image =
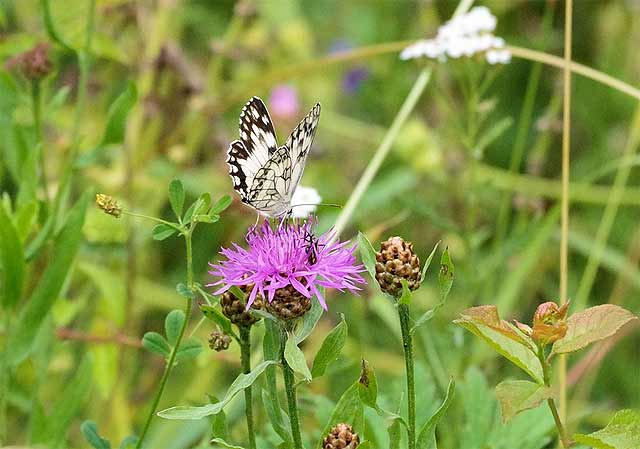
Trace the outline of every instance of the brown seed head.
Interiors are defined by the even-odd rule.
[[[232,338],[228,335],[218,331],[214,331],[210,333],[209,342],[209,347],[217,352],[224,351],[228,349]]]
[[[96,194],[96,205],[101,209],[107,214],[111,215],[117,218],[121,215],[122,209],[118,202],[112,197],[108,195],[102,194]]]
[[[266,302],[266,307],[269,312],[274,315],[285,321],[289,321],[303,316],[311,307],[311,299],[304,296],[289,284],[285,287],[276,290],[274,298],[271,302]]]
[[[421,280],[420,263],[418,256],[414,253],[413,244],[402,239],[401,237],[395,236],[381,243],[381,250],[376,253],[375,277],[381,288],[385,292],[397,298],[402,294],[402,279],[406,280],[410,290],[416,290],[420,285]]]
[[[259,318],[252,315],[246,308],[245,302],[239,299],[230,291],[227,291],[222,295],[220,300],[223,314],[233,323],[239,326],[250,326],[259,321]],[[264,304],[262,296],[257,295],[250,309],[262,309]],[[240,289],[247,295],[249,295],[253,288],[253,284],[240,286]]]
[[[349,424],[341,423],[334,426],[323,441],[323,449],[353,449],[357,448],[360,442],[358,434],[353,432],[353,428]]]
[[[40,43],[30,50],[17,55],[6,62],[6,68],[9,69],[16,68],[29,80],[37,81],[43,78],[52,71],[53,66],[49,56],[50,45],[47,43]]]

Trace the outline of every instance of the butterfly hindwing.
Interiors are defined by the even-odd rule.
[[[299,124],[298,124],[289,137],[285,145],[289,148],[292,162],[292,172],[289,190],[292,196],[302,176],[309,151],[312,145],[319,120],[320,114],[320,105],[318,102]]]

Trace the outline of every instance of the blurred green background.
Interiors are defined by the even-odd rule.
[[[234,203],[219,223],[200,226],[194,237],[194,267],[198,282],[208,283],[207,262],[215,259],[220,247],[240,240],[256,217],[234,194],[224,161],[228,143],[236,137],[240,107],[254,94],[266,100],[281,142],[316,101],[322,104],[322,116],[302,184],[316,188],[325,202],[344,204],[424,65],[434,65],[430,83],[343,234],[347,239],[360,230],[375,244],[393,234],[411,240],[423,260],[439,239],[448,246],[456,266],[456,281],[445,308],[417,334],[419,417],[427,417],[439,404],[450,375],[460,383],[457,398],[438,431],[440,448],[551,448],[553,422],[545,408],[525,412],[508,425],[502,424],[492,388],[501,378],[520,376],[516,369],[450,322],[466,306],[496,303],[505,319],[528,320],[538,304],[558,297],[558,272],[562,71],[517,58],[505,66],[490,66],[480,59],[442,62],[399,61],[403,42],[433,36],[457,7],[454,1],[151,1],[97,0],[89,59],[85,110],[77,115],[79,64],[74,52],[53,41],[45,26],[42,1],[0,1],[0,60],[7,61],[41,42],[49,42],[52,71],[42,82],[42,150],[50,197],[60,185],[75,132],[78,152],[68,197],[74,201],[85,191],[110,193],[132,211],[171,218],[165,189],[172,178],[182,179],[192,200],[203,192],[233,195]],[[13,371],[8,388],[8,443],[87,448],[78,425],[92,418],[114,442],[140,430],[163,367],[162,360],[143,350],[138,342],[145,331],[162,329],[165,313],[183,304],[174,287],[185,278],[184,251],[181,240],[152,241],[150,223],[125,216],[117,220],[90,206],[74,267],[42,328],[35,353]],[[583,189],[571,208],[569,294],[580,306],[612,302],[639,313],[640,195],[635,145],[628,143],[638,100],[581,76],[574,76],[572,124],[571,180]],[[303,434],[315,441],[336,400],[357,377],[362,356],[377,372],[381,398],[387,409],[397,409],[403,389],[403,363],[397,318],[391,302],[369,289],[359,297],[331,294],[329,310],[303,349],[312,355],[343,312],[349,325],[349,344],[326,376],[300,392]],[[604,426],[613,410],[639,406],[640,394],[636,372],[640,334],[631,333],[607,348],[599,359],[586,350],[569,358],[569,429],[586,432]],[[574,60],[634,85],[640,84],[640,5],[638,1],[576,1],[574,16]],[[31,85],[10,64],[0,72],[0,188],[6,201],[16,204],[29,183],[40,202],[45,196],[25,166],[37,138],[31,113]],[[499,18],[496,33],[510,44],[562,56],[563,2],[495,0],[483,2]],[[222,395],[239,371],[239,349],[234,343],[227,353],[205,352],[174,370],[159,408],[206,401],[206,393]],[[84,46],[89,8],[85,0],[51,0],[50,18],[60,40],[74,49]],[[591,287],[584,275],[616,173],[623,166],[632,170]],[[174,449],[193,447],[208,436],[209,423],[155,419],[147,447]],[[38,418],[66,412],[68,426],[55,444],[33,435]],[[434,269],[414,297],[415,315],[438,302]],[[104,131],[116,98],[133,101],[119,134]],[[380,448],[388,447],[384,420],[368,409],[366,435]],[[232,441],[245,443],[241,397],[227,409]],[[42,268],[57,256],[50,251],[33,260],[24,290],[33,291]],[[259,410],[260,447],[273,447],[278,440]],[[94,360],[89,379],[77,379],[77,369],[87,352]],[[320,226],[330,228],[340,210],[319,208]],[[65,401],[64,388],[84,382],[77,404]],[[24,240],[32,241],[45,222],[43,207]],[[213,326],[207,321],[195,333],[204,343]]]

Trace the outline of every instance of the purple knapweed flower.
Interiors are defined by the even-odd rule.
[[[297,91],[293,86],[281,84],[272,89],[269,99],[269,105],[271,113],[277,118],[288,119],[292,119],[299,114],[300,104]]]
[[[208,273],[221,279],[207,286],[221,286],[214,294],[221,294],[233,286],[254,285],[247,299],[247,310],[258,295],[272,302],[277,290],[290,286],[307,298],[316,297],[326,311],[327,306],[319,287],[357,292],[365,281],[359,273],[365,271],[364,267],[357,263],[354,253],[356,246],[348,246],[349,242],[332,241],[333,234],[329,232],[317,237],[313,235],[315,220],[311,219],[303,222],[282,223],[273,229],[269,222],[265,221],[262,226],[250,228],[246,236],[248,248],[243,248],[236,244],[231,248],[223,248],[221,253],[226,259],[216,264],[210,264],[212,270]]]

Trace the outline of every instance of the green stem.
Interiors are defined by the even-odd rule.
[[[284,383],[287,397],[289,417],[291,425],[291,432],[293,437],[294,449],[303,449],[302,441],[301,437],[297,404],[296,386],[295,385],[294,372],[288,364],[284,355],[284,346],[287,338],[285,330],[282,342],[282,350],[281,357]]]
[[[3,310],[4,316],[4,336],[5,340],[4,345],[4,350],[2,354],[0,354],[1,359],[0,362],[0,445],[4,445],[8,443],[7,420],[7,399],[9,388],[10,376],[10,372],[8,360],[9,351],[8,344],[10,338],[11,324],[11,315],[9,309]]]
[[[247,374],[251,372],[250,347],[250,338],[251,326],[239,326],[241,355],[241,361],[243,373]],[[253,416],[252,395],[252,387],[250,386],[244,390],[245,398],[245,411],[247,424],[249,443],[249,449],[256,449],[255,433]]]
[[[558,412],[555,402],[553,398],[548,398],[547,403],[553,416],[558,433],[560,442],[564,448],[568,448],[572,446],[571,442],[567,436],[566,431]],[[550,366],[545,356],[544,347],[539,346],[537,356],[541,364],[543,371],[543,379],[546,386],[550,387]]]
[[[402,334],[404,352],[407,387],[408,403],[408,445],[409,449],[415,449],[416,445],[416,422],[415,399],[414,361],[413,356],[412,337],[410,331],[410,317],[409,306],[406,304],[398,304],[398,310]]]
[[[160,400],[163,394],[169,376],[175,364],[177,354],[189,320],[192,304],[192,300],[187,297],[185,308],[185,317],[174,346],[171,351],[169,358],[165,366],[164,372],[160,382],[160,384],[141,433],[136,445],[134,449],[140,449],[156,411]],[[194,288],[193,274],[192,249],[191,233],[190,231],[185,234],[187,267],[187,285],[192,292]]]
[[[46,164],[42,138],[42,123],[41,102],[42,104],[41,95],[41,86],[39,80],[33,80],[31,83],[32,103],[33,123],[40,166],[40,173],[43,191],[44,191],[44,196],[47,203],[49,202],[49,197],[48,184],[46,172]]]

